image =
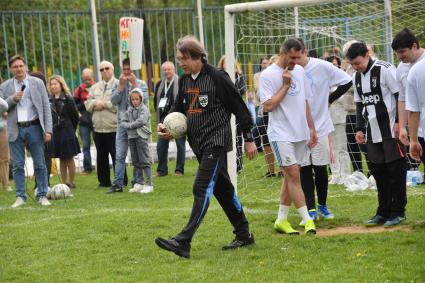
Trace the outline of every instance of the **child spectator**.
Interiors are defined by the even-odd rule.
[[[130,105],[125,113],[123,118],[121,121],[121,126],[127,130],[128,139],[132,162],[134,167],[134,185],[130,192],[149,193],[153,191],[151,167],[151,157],[149,147],[149,138],[151,134],[151,131],[149,127],[149,122],[150,116],[148,108],[142,103],[143,98],[143,94],[142,90],[138,88],[134,88],[130,93]],[[144,176],[146,176],[146,184],[145,181]]]

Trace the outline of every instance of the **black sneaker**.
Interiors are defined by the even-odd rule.
[[[155,243],[161,248],[165,250],[173,252],[177,255],[181,257],[188,258],[190,258],[190,244],[184,244],[179,242],[173,238],[172,238],[168,240],[159,237],[155,239]]]
[[[229,244],[222,247],[223,250],[229,250],[236,249],[241,247],[250,245],[255,244],[255,242],[253,234],[251,234],[249,238],[245,239],[236,239],[234,240],[230,243]]]
[[[113,185],[106,194],[110,194],[118,192],[123,192],[123,189],[117,186]]]

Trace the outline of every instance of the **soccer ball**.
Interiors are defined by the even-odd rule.
[[[53,186],[50,191],[50,199],[54,200],[61,199],[65,199],[73,196],[69,187],[65,184],[58,184],[54,186]]]
[[[187,131],[187,119],[185,115],[179,112],[172,112],[166,116],[163,122],[167,132],[169,132],[173,137],[174,138],[181,138],[185,136]]]

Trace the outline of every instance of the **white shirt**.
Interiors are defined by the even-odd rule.
[[[399,84],[400,85],[398,101],[406,101],[405,97],[406,83],[407,77],[410,70],[413,66],[416,63],[425,58],[425,50],[422,54],[415,62],[411,63],[405,63],[401,62],[398,66],[396,72],[396,77]]]
[[[412,68],[414,64],[425,58],[425,52],[422,53],[422,54],[415,62],[411,63],[405,63],[401,62],[398,66],[396,72],[396,77],[399,84],[399,89],[400,87],[398,100],[401,101],[405,102],[406,101],[406,97],[407,77],[411,68]],[[423,137],[424,135],[422,128],[422,126],[420,126],[418,132],[418,136]],[[421,115],[421,122],[420,125],[422,125],[425,121],[425,115]]]
[[[311,98],[311,91],[306,78],[304,69],[299,65],[295,65],[294,69],[290,71],[292,75],[292,82],[288,92],[278,106],[273,111],[269,112],[269,120],[267,133],[270,141],[276,141],[297,142],[309,139],[309,130],[306,117],[306,99]],[[273,64],[261,72],[260,79],[259,93],[261,103],[263,104],[278,92],[283,85],[283,80],[282,75],[284,71],[280,66]]]
[[[363,94],[370,93],[371,91],[371,70],[375,65],[380,66],[380,86],[382,94],[382,98],[385,104],[386,109],[389,115],[389,125],[391,129],[392,138],[395,135],[393,130],[395,122],[397,103],[394,94],[399,92],[399,86],[396,79],[396,70],[394,66],[384,61],[376,60],[365,74],[360,72],[361,78],[361,86]],[[382,142],[383,139],[381,134],[380,115],[378,118],[376,111],[376,101],[374,105],[370,105],[364,106],[368,113],[368,122],[371,128],[372,137],[371,138],[374,143]],[[354,88],[354,102],[363,102],[357,91],[356,85]],[[368,96],[369,102],[375,100],[373,99],[379,100],[380,98],[373,95]],[[355,84],[355,78],[357,71],[353,75],[353,84]]]
[[[14,79],[14,83],[15,89],[16,92],[20,92],[22,90],[22,86],[25,85],[25,88],[24,93],[21,99],[18,103],[17,106],[17,110],[18,122],[26,122],[34,120],[38,118],[38,114],[34,105],[31,99],[31,95],[28,77],[27,75],[23,81],[19,81],[16,79]]]
[[[406,110],[414,112],[421,112],[420,127],[425,129],[425,122],[424,118],[425,114],[425,60],[420,60],[411,68],[407,77],[406,92]]]
[[[336,67],[331,63],[321,59],[310,57],[308,62],[304,67],[312,92],[313,96],[309,100],[312,116],[318,137],[326,135],[335,130],[331,118],[329,108],[329,96],[331,88],[346,84],[351,81],[351,77],[342,70]]]

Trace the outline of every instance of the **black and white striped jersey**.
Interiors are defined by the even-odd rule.
[[[375,143],[381,142],[387,139],[394,138],[394,124],[396,123],[397,109],[397,96],[399,91],[399,87],[396,78],[396,70],[394,66],[384,61],[377,60],[369,62],[368,69],[363,73],[356,72],[353,74],[354,94],[354,99],[357,103],[357,107],[362,107],[362,115],[363,119],[358,119],[357,124],[357,129],[365,131],[366,136],[366,140]]]
[[[236,120],[239,124],[246,138],[251,135],[252,122],[249,111],[238,91],[228,75],[224,72],[206,63],[195,80],[191,75],[186,74],[180,77],[179,84],[179,91],[175,105],[173,110],[185,114],[187,117],[188,128],[187,133],[189,144],[195,153],[202,153],[205,149],[209,149],[218,146],[223,146],[228,151],[232,150],[232,136],[230,124],[231,113],[235,114]]]

